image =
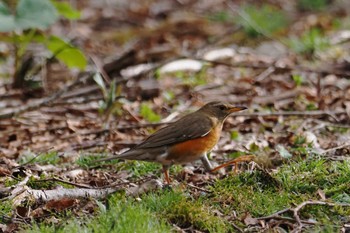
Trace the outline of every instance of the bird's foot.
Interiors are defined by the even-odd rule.
[[[241,156],[228,162],[218,166],[211,170],[211,172],[215,172],[222,168],[226,167],[233,164],[235,165],[235,172],[237,167],[236,164],[242,162],[247,162],[254,161],[252,160],[256,157],[253,155],[243,155],[245,156]]]

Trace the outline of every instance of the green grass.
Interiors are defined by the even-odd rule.
[[[322,51],[330,47],[329,42],[328,40],[320,30],[316,28],[312,28],[311,30],[305,32],[299,37],[292,37],[289,41],[288,43],[291,49],[295,51],[296,53],[304,55],[309,56],[315,55],[317,52]]]
[[[108,198],[105,205],[98,201],[93,214],[81,215],[73,217],[68,212],[68,221],[59,218],[59,223],[54,225],[47,219],[24,230],[27,232],[130,232],[130,228],[134,232],[170,232],[174,231],[173,225],[183,228],[192,228],[200,231],[211,232],[230,232],[234,231],[230,221],[244,228],[245,226],[241,220],[249,213],[255,218],[269,215],[286,208],[292,208],[307,200],[321,200],[319,193],[324,193],[327,202],[338,203],[350,203],[350,187],[347,183],[350,179],[350,164],[346,162],[334,161],[327,161],[319,156],[310,156],[303,160],[292,161],[279,167],[274,173],[258,170],[244,172],[237,175],[232,174],[206,187],[212,193],[193,193],[183,186],[175,187],[171,190],[163,190],[143,195],[139,198],[125,197],[124,193],[114,194]],[[346,216],[350,215],[350,207],[313,205],[305,207],[299,212],[301,219],[314,219],[318,223],[306,231],[319,231],[326,232],[339,231],[339,227],[346,221]],[[150,163],[140,163],[139,173],[154,172],[155,167]],[[229,221],[217,215],[218,211],[228,216],[235,212],[237,217]],[[10,214],[10,207],[9,203],[0,205],[1,212]],[[293,218],[292,213],[287,213],[282,216]]]
[[[34,163],[44,165],[50,164],[54,165],[59,163],[60,162],[60,158],[58,157],[58,153],[55,151],[50,151],[52,152],[42,153],[37,155],[33,153],[29,152],[24,155],[20,157],[20,159],[19,163],[22,164],[28,164],[26,163],[32,164]]]
[[[112,165],[117,164],[121,161],[117,159],[114,160],[106,161],[105,161],[97,163],[96,160],[100,159],[105,158],[112,155],[109,155],[104,153],[100,153],[94,154],[96,153],[86,154],[82,153],[79,157],[75,162],[78,165],[83,168],[89,168],[94,167],[98,165]]]
[[[44,223],[36,224],[30,229],[26,228],[22,232],[39,232],[44,233],[55,232],[60,233],[71,232],[75,233],[82,232],[92,232],[96,233],[101,232],[101,233],[108,232],[128,233],[131,229],[134,232],[170,232],[171,226],[141,205],[133,200],[130,199],[127,201],[119,196],[121,195],[116,195],[109,199],[108,207],[100,203],[99,204],[100,208],[98,211],[98,215],[94,217],[88,216],[73,219],[67,222],[61,222],[58,224],[46,224]]]

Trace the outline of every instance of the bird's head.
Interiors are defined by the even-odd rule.
[[[218,101],[214,101],[208,103],[201,108],[199,110],[211,116],[215,117],[219,120],[221,121],[225,120],[227,116],[228,116],[232,113],[240,111],[247,109],[247,107],[241,106],[235,106],[225,102]]]

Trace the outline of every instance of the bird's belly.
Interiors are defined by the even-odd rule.
[[[215,146],[218,141],[220,134],[221,129],[219,130],[215,130],[210,132],[210,133],[203,137],[190,140],[171,146],[169,149],[168,155],[166,156],[166,160],[171,161],[172,161],[172,163],[180,164],[192,162],[199,159],[201,156],[209,151]]]

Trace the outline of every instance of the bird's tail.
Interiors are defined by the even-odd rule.
[[[93,161],[96,162],[100,162],[113,160],[117,159],[130,160],[128,159],[135,160],[141,160],[143,159],[138,159],[138,156],[139,158],[141,154],[140,153],[138,150],[129,150],[125,152],[120,154],[109,157],[104,158]]]
[[[131,149],[121,154],[101,159],[94,161],[97,162],[108,161],[116,159],[129,160],[149,161],[156,161],[160,158],[161,160],[162,156],[162,155],[166,155],[166,147],[162,148],[156,147],[158,148],[153,148],[146,151],[143,149]]]

